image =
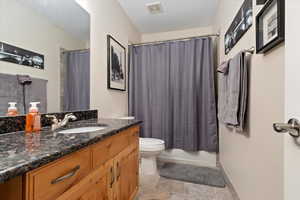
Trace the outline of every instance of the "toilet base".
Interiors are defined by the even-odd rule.
[[[154,156],[141,157],[141,159],[140,172],[141,176],[157,175],[159,174],[157,168],[157,157],[156,155]]]

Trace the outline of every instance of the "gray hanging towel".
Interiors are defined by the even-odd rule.
[[[247,104],[248,90],[248,68],[244,52],[240,52],[229,62],[228,73],[220,73],[219,76],[220,89],[219,96],[219,120],[225,124],[230,125],[236,127],[241,131],[243,131],[245,124]]]
[[[227,93],[228,98],[227,102],[225,118],[225,123],[228,124],[233,125],[235,126],[239,124],[238,117],[238,113],[241,88],[241,64],[242,54],[240,53],[237,55],[230,61],[229,66],[229,70],[227,79],[228,91],[227,89],[228,95]]]
[[[17,102],[17,106],[19,114],[24,114],[23,97],[23,89],[21,85],[18,80],[17,75],[4,74],[0,73],[0,116],[6,115],[8,106],[8,102]],[[41,102],[39,109],[41,113],[47,113],[47,80],[36,78],[31,78],[32,82],[31,84],[25,86],[25,94],[26,110],[28,111],[29,102]]]
[[[0,116],[2,116],[6,115],[8,107],[8,102],[17,102],[17,107],[19,111],[23,109],[22,102],[22,87],[20,87],[16,75],[4,74],[0,73]]]
[[[238,117],[239,125],[238,123],[237,128],[239,131],[243,131],[245,127],[246,117],[247,113],[248,99],[248,80],[249,82],[248,73],[248,64],[246,56],[246,55],[243,51],[241,58],[241,87],[239,105],[239,110]]]

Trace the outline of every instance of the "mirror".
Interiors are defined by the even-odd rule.
[[[0,0],[0,80],[0,116],[8,116],[8,110],[9,102],[16,102],[17,112],[13,114],[23,115],[28,112],[29,102],[40,102],[39,109],[41,113],[80,110],[86,110],[90,108],[90,53],[89,49],[90,43],[90,17],[88,12],[78,4],[78,0]]]

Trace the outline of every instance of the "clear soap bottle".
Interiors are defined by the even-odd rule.
[[[15,116],[19,115],[16,105],[18,103],[14,102],[10,102],[8,103],[9,105],[7,115],[8,116]]]
[[[26,133],[35,133],[40,131],[41,129],[41,117],[38,111],[38,109],[37,105],[41,103],[39,102],[31,102],[30,105],[29,112],[26,116],[26,125],[25,129]]]

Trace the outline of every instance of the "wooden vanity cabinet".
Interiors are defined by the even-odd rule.
[[[118,134],[70,155],[62,158],[55,162],[27,173],[25,179],[25,200],[130,200],[134,199],[138,190],[139,148],[139,127],[135,126],[125,130]]]

